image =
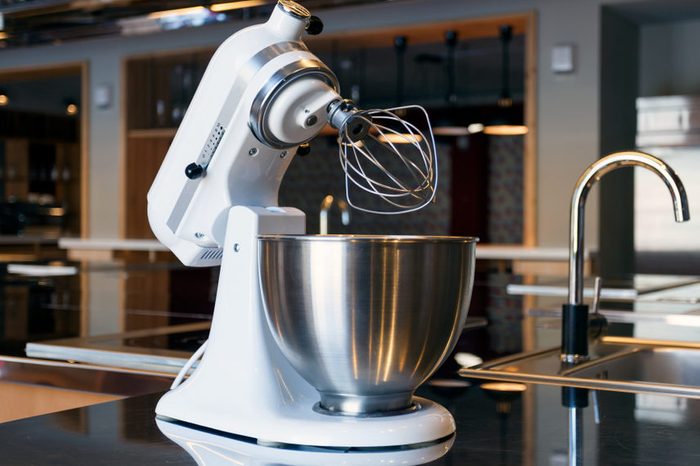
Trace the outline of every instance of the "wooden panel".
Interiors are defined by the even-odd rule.
[[[79,144],[58,144],[56,148],[56,168],[57,172],[56,191],[56,201],[66,206],[66,216],[63,228],[63,232],[72,235],[79,236],[81,225],[81,153]]]
[[[169,318],[166,313],[170,308],[169,270],[155,270],[145,274],[129,275],[124,282],[123,302],[125,307],[123,315],[129,317],[124,319],[124,331],[156,328],[169,325]]]
[[[126,94],[126,120],[128,130],[177,127],[188,105],[202,76],[213,51],[208,49],[189,53],[167,54],[142,58],[133,58],[126,61],[125,66]]]
[[[86,103],[91,102],[90,97],[90,79],[89,70],[87,62],[80,63],[81,77],[81,102],[83,102],[80,118],[80,149],[79,147],[80,158],[80,236],[84,238],[89,236],[89,176],[89,136],[90,106]]]
[[[537,34],[535,13],[530,13],[527,18],[526,48],[525,63],[525,90],[524,109],[525,123],[529,130],[524,142],[523,177],[523,244],[527,246],[533,246],[537,245],[537,118]]]
[[[6,174],[5,191],[5,195],[8,199],[14,197],[21,200],[26,199],[29,189],[28,179],[29,141],[22,139],[7,139],[5,142],[5,166],[4,173]]]
[[[127,129],[149,127],[153,117],[151,114],[153,112],[151,91],[152,87],[152,72],[150,67],[145,63],[128,63],[124,75],[126,79],[126,86],[127,90],[126,95]]]
[[[4,300],[2,304],[4,308],[4,316],[2,328],[3,330],[2,334],[3,340],[16,342],[21,341],[26,341],[28,337],[28,322],[29,318],[28,313],[29,295],[30,289],[25,286],[6,286],[4,292]]]
[[[9,382],[0,382],[0,423],[23,418],[76,408],[124,398],[120,396],[34,385]]]
[[[175,128],[156,128],[152,129],[134,129],[128,131],[128,137],[133,138],[173,138],[178,130]]]
[[[368,30],[359,29],[334,33],[325,33],[317,38],[305,38],[305,42],[309,43],[313,50],[330,50],[335,42],[342,44],[347,44],[347,48],[387,47],[392,45],[394,37],[400,35],[406,36],[411,45],[430,43],[443,43],[445,31],[452,30],[457,32],[460,40],[464,40],[494,37],[499,37],[499,27],[504,24],[512,25],[514,35],[524,34],[528,25],[526,14],[517,14],[465,20],[404,25],[397,27]]]
[[[147,205],[146,196],[162,162],[171,142],[171,137],[163,138],[128,138],[125,162],[124,220],[124,232],[126,238],[146,238],[151,239],[155,238],[148,223],[147,214]]]
[[[81,73],[83,64],[77,63],[75,64],[67,64],[40,66],[41,67],[33,66],[25,68],[19,68],[3,70],[2,75],[2,80],[6,82],[45,79],[68,76],[74,76]]]

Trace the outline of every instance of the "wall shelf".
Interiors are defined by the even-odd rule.
[[[127,138],[173,138],[177,132],[177,128],[153,128],[149,129],[132,129],[127,132]]]

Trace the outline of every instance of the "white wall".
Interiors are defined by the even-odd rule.
[[[538,66],[538,195],[537,222],[539,245],[567,245],[568,227],[568,208],[570,192],[581,171],[599,156],[598,120],[599,112],[599,96],[600,0],[412,0],[400,2],[389,2],[318,12],[324,21],[328,32],[375,28],[535,11],[538,16],[538,47],[540,52]],[[0,68],[26,67],[84,60],[89,62],[90,85],[109,84],[114,89],[115,105],[109,110],[90,109],[89,148],[90,199],[89,216],[90,235],[94,237],[119,236],[119,217],[120,182],[118,177],[121,151],[120,120],[120,68],[122,59],[130,55],[164,50],[208,46],[219,43],[236,28],[243,25],[225,24],[190,30],[162,33],[158,35],[94,40],[22,49],[0,50]],[[556,76],[548,71],[551,46],[560,43],[574,43],[577,47],[577,73],[566,77]],[[588,209],[588,245],[597,244],[597,201],[592,196]]]

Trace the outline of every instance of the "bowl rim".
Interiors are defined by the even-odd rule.
[[[424,235],[389,235],[367,234],[328,234],[324,235],[316,234],[263,234],[257,236],[258,240],[262,242],[277,242],[292,241],[315,242],[359,242],[382,243],[388,244],[397,243],[437,243],[441,242],[454,243],[478,243],[480,238],[476,237]]]

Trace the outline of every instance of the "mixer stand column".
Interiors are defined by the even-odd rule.
[[[322,414],[312,410],[320,395],[289,363],[278,347],[270,331],[261,295],[258,257],[258,235],[275,234],[303,234],[305,229],[304,213],[294,208],[236,206],[229,210],[222,264],[211,330],[205,353],[196,371],[182,384],[162,397],[155,409],[159,420],[185,426],[246,437],[268,446],[294,445],[337,448],[403,448],[407,445],[419,446],[446,441],[455,431],[454,419],[445,408],[427,399],[415,398],[422,408],[408,414],[364,418]]]

